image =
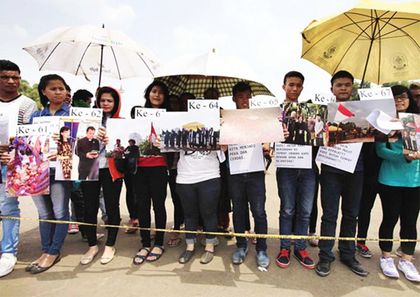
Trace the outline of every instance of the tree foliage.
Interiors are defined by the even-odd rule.
[[[31,86],[28,81],[24,80],[21,80],[19,89],[18,90],[19,93],[24,95],[34,100],[39,108],[42,108],[42,104],[41,104],[38,92],[38,84],[35,84]]]

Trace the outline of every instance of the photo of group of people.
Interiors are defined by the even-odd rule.
[[[404,129],[402,132],[402,136],[404,149],[408,150],[413,152],[420,151],[420,115],[416,114],[408,113],[399,113],[399,117],[403,125]]]
[[[327,145],[331,146],[340,143],[369,142],[373,142],[375,137],[378,132],[367,120],[370,114],[376,110],[380,110],[391,117],[396,118],[396,112],[394,100],[387,99],[385,100],[375,100],[353,101],[330,103],[328,105],[328,120],[327,124],[328,128],[328,140]]]
[[[159,153],[159,149],[152,144],[149,140],[151,135],[152,125],[150,119],[138,118],[136,119],[109,119],[107,125],[107,132],[109,139],[109,141],[106,147],[106,157],[113,157],[115,160],[117,168],[120,172],[129,172],[134,174],[136,170],[136,159],[141,155],[151,155]]]
[[[33,136],[17,136],[12,142],[11,147],[10,160],[7,166],[7,171],[6,188],[10,196],[14,197],[21,196],[28,196],[49,194],[49,163],[48,159],[49,147],[49,136],[35,135]]]
[[[100,119],[93,118],[85,119],[70,117],[62,117],[60,121],[59,137],[57,143],[57,159],[55,175],[56,180],[97,180],[99,175],[99,157],[101,146],[99,141],[96,136],[100,125]]]
[[[220,122],[218,113],[213,111],[203,111],[199,112],[173,112],[164,114],[160,119],[154,121],[154,123],[160,139],[160,150],[163,152],[169,152],[185,150],[194,151],[200,150],[203,151],[219,149]]]
[[[308,103],[287,103],[282,106],[283,110],[283,122],[288,130],[289,134],[284,143],[304,145],[308,145],[321,146],[325,145],[327,137],[327,132],[325,125],[327,118],[327,106],[318,104]]]
[[[163,130],[161,133],[161,139],[163,140],[163,144],[162,151],[177,150],[214,150],[218,149],[219,131],[214,131],[213,127],[209,128],[204,127],[204,125],[198,122],[193,122],[185,125],[181,128],[177,128],[169,130]]]

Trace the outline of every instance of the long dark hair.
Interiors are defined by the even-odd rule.
[[[95,106],[96,108],[100,108],[100,101],[101,97],[104,93],[108,93],[111,94],[111,95],[114,100],[114,106],[111,112],[111,117],[112,117],[119,111],[120,105],[120,96],[118,92],[114,88],[105,86],[97,89],[96,96]]]
[[[402,85],[395,85],[391,87],[391,89],[394,97],[395,96],[396,96],[406,93],[409,99],[409,105],[406,111],[408,113],[419,113],[419,108],[416,103],[411,93],[408,88]]]
[[[42,92],[46,87],[48,85],[49,81],[56,80],[57,80],[61,81],[64,85],[65,86],[67,85],[64,79],[60,76],[56,74],[47,74],[49,75],[42,76],[38,85],[38,91],[40,99],[41,104],[45,107],[48,105],[49,100]]]
[[[60,144],[61,143],[65,142],[64,141],[62,134],[62,132],[69,131],[70,129],[69,127],[65,126],[64,126],[60,128],[59,137]]]
[[[150,108],[152,107],[149,96],[150,96],[150,93],[153,87],[156,86],[160,87],[164,95],[164,100],[160,108],[164,108],[169,111],[170,110],[169,99],[169,92],[168,88],[166,84],[160,81],[155,80],[146,88],[144,94],[144,98],[146,99],[145,106],[145,107]]]

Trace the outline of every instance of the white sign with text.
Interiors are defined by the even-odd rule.
[[[255,98],[251,98],[249,101],[249,106],[251,109],[256,108],[262,108],[275,107],[279,107],[281,103],[280,104],[280,100],[274,97],[267,98],[261,97],[257,97]]]
[[[265,169],[263,153],[262,144],[249,144],[247,145],[228,145],[228,153],[230,172],[231,175],[237,174],[253,172],[264,171]]]
[[[315,93],[313,98],[312,103],[323,105],[328,105],[328,103],[336,102],[336,97],[330,93]]]
[[[93,108],[75,107],[71,107],[69,112],[69,116],[74,117],[87,117],[98,118],[102,119],[103,114],[103,110],[100,108]]]
[[[311,169],[312,167],[312,146],[291,144],[276,142],[275,145],[275,149],[276,167],[281,168]]]
[[[360,153],[363,143],[352,143],[348,144],[339,144],[332,147],[326,147],[324,146],[320,147],[316,158],[316,162],[322,163],[350,173],[353,173],[355,169]]]
[[[212,99],[200,99],[198,100],[188,100],[188,112],[200,111],[207,110],[219,110],[219,104],[218,100]]]
[[[138,118],[147,119],[153,119],[160,118],[162,114],[166,113],[166,109],[152,108],[148,108],[136,107],[135,110],[134,119],[140,119]]]
[[[359,97],[361,101],[366,100],[373,100],[390,99],[394,99],[391,88],[389,87],[385,87],[381,88],[370,88],[358,89],[358,91]]]

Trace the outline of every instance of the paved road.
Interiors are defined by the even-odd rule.
[[[332,267],[332,274],[326,278],[321,278],[312,271],[304,269],[294,258],[289,269],[280,269],[272,262],[268,272],[257,271],[255,260],[255,251],[252,246],[244,264],[234,267],[230,261],[230,256],[234,249],[234,240],[221,239],[221,244],[217,247],[215,259],[208,265],[199,264],[200,246],[197,250],[196,258],[185,266],[176,262],[184,246],[173,248],[167,248],[163,257],[157,263],[146,263],[139,267],[131,265],[131,259],[140,246],[138,234],[130,236],[120,232],[116,247],[118,256],[108,265],[101,265],[98,258],[90,265],[82,267],[79,263],[80,256],[87,250],[87,243],[81,242],[79,234],[68,236],[62,252],[63,260],[50,270],[35,276],[29,274],[24,271],[27,262],[34,260],[40,254],[40,244],[37,223],[32,221],[23,221],[21,229],[21,237],[19,263],[13,273],[0,280],[0,297],[15,297],[20,296],[64,297],[87,296],[91,297],[118,296],[224,296],[308,296],[324,297],[329,296],[420,296],[420,286],[407,281],[402,275],[400,280],[387,279],[380,273],[378,265],[379,251],[377,242],[369,244],[374,253],[373,259],[359,259],[371,273],[367,278],[358,277],[337,261]],[[267,186],[267,208],[270,233],[277,233],[279,201],[276,187],[274,171],[272,167],[266,176]],[[373,212],[373,217],[369,235],[376,236],[381,215],[379,199],[377,200]],[[21,199],[23,217],[36,217],[36,210],[31,199]],[[278,250],[278,240],[268,240],[269,254],[273,262]],[[168,213],[168,226],[172,225],[172,203],[169,197],[167,201]],[[420,245],[417,246],[415,265],[420,268]],[[124,222],[128,219],[124,200],[121,199]],[[317,261],[317,249],[309,248],[310,252]]]

